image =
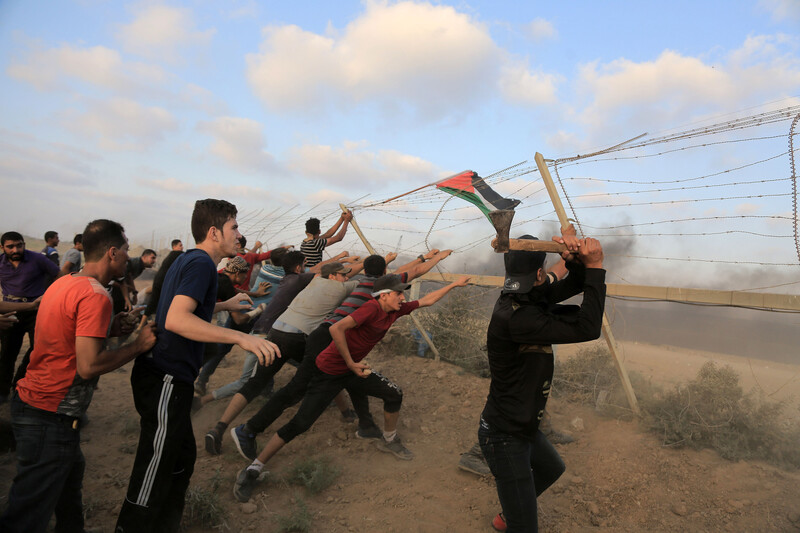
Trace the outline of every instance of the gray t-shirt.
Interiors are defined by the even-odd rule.
[[[299,329],[308,335],[315,329],[338,307],[348,294],[354,290],[359,282],[355,281],[341,282],[320,277],[315,277],[307,287],[296,296],[284,313],[279,316],[277,320]]]
[[[71,263],[69,273],[79,272],[81,268],[82,259],[81,252],[77,249],[73,247],[68,250],[65,254],[61,263],[62,267],[66,261],[67,262]]]

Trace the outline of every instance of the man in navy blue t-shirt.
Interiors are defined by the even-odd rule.
[[[280,354],[276,345],[261,338],[209,323],[214,312],[222,310],[234,311],[243,309],[242,303],[252,303],[246,294],[240,293],[225,302],[217,303],[217,265],[222,258],[236,256],[235,246],[240,236],[236,219],[236,206],[222,200],[207,199],[196,201],[191,226],[197,247],[178,257],[169,270],[162,287],[156,314],[158,340],[152,351],[137,358],[131,376],[135,406],[141,418],[141,429],[139,442],[126,497],[117,522],[116,531],[121,532],[164,530],[178,532],[186,493],[193,470],[196,454],[196,446],[190,418],[194,382],[202,365],[204,343],[237,344],[245,350],[255,353],[261,364],[268,364]]]

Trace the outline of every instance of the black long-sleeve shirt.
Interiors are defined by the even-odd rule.
[[[497,300],[488,329],[487,342],[491,379],[490,391],[482,416],[489,425],[497,430],[531,440],[538,428],[551,387],[554,363],[551,345],[590,341],[600,336],[605,296],[605,269],[587,269],[578,264],[568,264],[570,275],[563,280],[538,286],[526,295],[504,294]],[[556,304],[583,291],[584,295],[582,306],[560,306]]]

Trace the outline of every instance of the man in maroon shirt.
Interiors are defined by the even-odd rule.
[[[253,463],[239,472],[233,491],[239,501],[247,502],[265,463],[287,443],[310,428],[338,393],[345,387],[382,399],[384,403],[384,423],[383,438],[377,442],[379,449],[404,460],[413,460],[413,453],[402,444],[396,429],[403,396],[401,388],[361,361],[384,336],[394,322],[418,308],[430,306],[437,302],[453,288],[466,286],[469,276],[463,276],[455,282],[428,294],[417,301],[405,302],[403,291],[411,287],[397,275],[389,274],[377,279],[373,285],[372,300],[365,303],[358,309],[332,326],[330,332],[333,342],[316,358],[316,366],[304,399],[296,415],[274,435]]]

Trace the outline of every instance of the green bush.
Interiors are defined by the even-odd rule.
[[[319,458],[307,458],[295,463],[291,469],[284,476],[284,480],[288,483],[295,485],[304,486],[309,494],[315,495],[326,489],[337,479],[340,474],[340,469],[332,465],[330,458],[324,456]]]
[[[294,532],[301,533],[306,533],[311,530],[312,521],[312,517],[303,498],[296,498],[296,506],[289,515],[281,515],[277,516],[279,532],[284,533]]]
[[[629,376],[642,412],[642,424],[656,432],[666,446],[715,449],[722,457],[731,460],[760,459],[782,467],[800,468],[800,428],[797,423],[783,422],[784,403],[767,400],[763,395],[743,392],[737,373],[730,366],[718,366],[709,360],[699,371],[694,379],[665,391],[632,372]],[[592,405],[601,413],[615,417],[630,416],[627,401],[610,354],[606,348],[598,345],[580,350],[575,356],[565,359],[557,358],[553,386],[553,394],[573,402]]]
[[[661,394],[657,394],[642,404],[646,414],[645,422],[661,436],[666,446],[688,446],[694,448],[714,448],[722,457],[732,460],[761,459],[780,466],[800,468],[800,428],[795,424],[781,422],[785,405],[780,402],[772,402],[760,395],[745,393],[739,383],[739,377],[730,366],[718,366],[709,360],[699,371],[696,378]]]

